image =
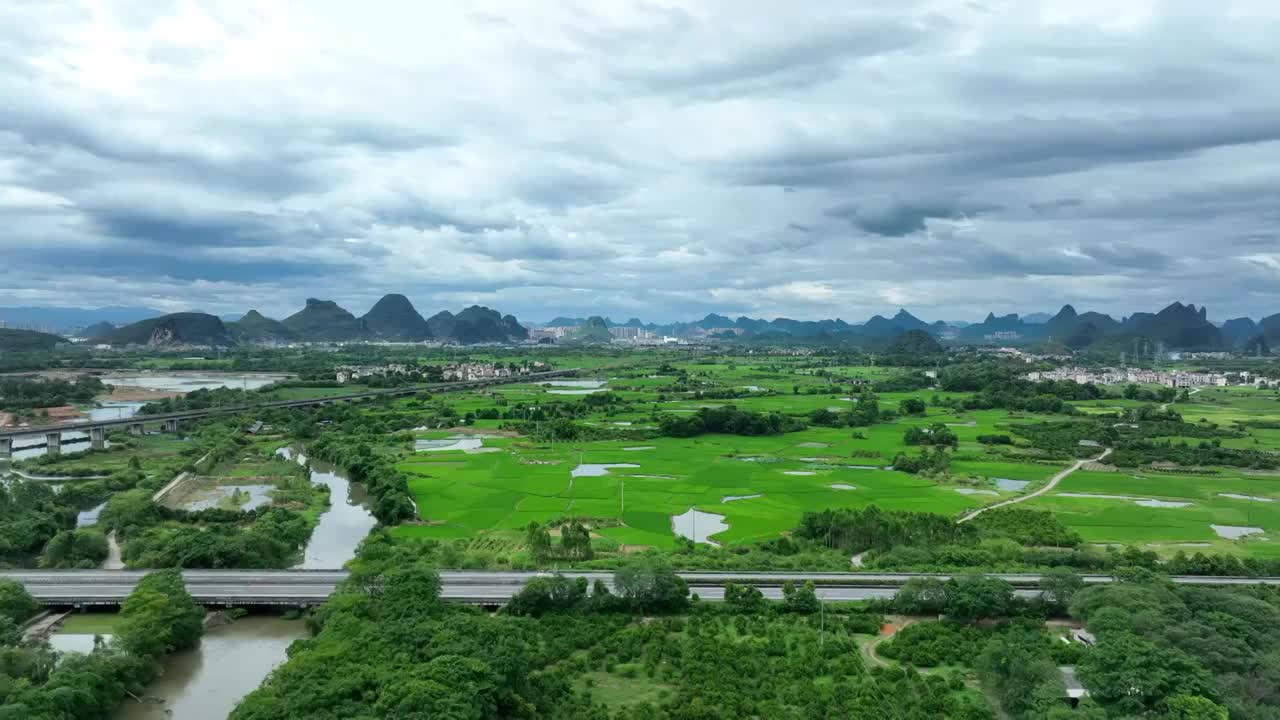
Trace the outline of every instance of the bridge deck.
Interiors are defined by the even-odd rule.
[[[186,570],[183,575],[189,591],[198,603],[210,605],[316,605],[326,600],[349,574],[343,571]],[[946,580],[946,575],[918,573],[851,573],[689,572],[680,574],[701,598],[714,601],[722,599],[724,583],[733,582],[759,587],[767,597],[779,598],[784,581],[815,581],[820,599],[834,601],[857,600],[890,596],[908,580],[928,577]],[[115,606],[123,602],[146,571],[81,570],[0,571],[0,578],[18,581],[44,606]],[[525,572],[441,571],[442,597],[455,601],[482,605],[501,604],[520,590],[529,580],[547,573]],[[1192,576],[1172,577],[1175,583],[1201,585],[1280,585],[1279,577],[1255,578]],[[1034,574],[995,574],[1016,586],[1020,594],[1034,594],[1041,576]],[[600,580],[612,585],[612,572],[565,572],[565,577]],[[1086,583],[1110,583],[1111,576],[1084,575]]]

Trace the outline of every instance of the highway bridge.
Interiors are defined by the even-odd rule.
[[[220,406],[206,409],[114,419],[90,420],[55,425],[15,428],[0,428],[0,458],[8,458],[16,448],[45,446],[50,454],[59,454],[62,442],[62,434],[68,432],[87,432],[93,448],[98,449],[105,447],[106,431],[114,427],[125,427],[133,434],[141,435],[146,425],[160,425],[165,432],[176,432],[180,422],[222,415],[230,415],[268,410],[313,407],[345,402],[356,402],[385,397],[399,397],[413,395],[423,392],[436,393],[475,389],[498,385],[520,383],[535,383],[567,376],[576,376],[581,369],[573,368],[482,380],[415,385],[296,400],[271,401],[253,404]],[[33,442],[25,446],[18,446],[18,438],[30,438]]]
[[[184,577],[188,590],[199,604],[211,606],[311,606],[323,603],[349,574],[342,570],[185,570]],[[787,581],[814,581],[818,596],[827,602],[891,597],[901,585],[914,578],[948,579],[949,575],[921,573],[789,573],[767,572],[684,572],[680,574],[703,600],[717,601],[723,598],[723,586],[729,582],[758,587],[766,597],[780,599],[782,585]],[[119,606],[146,571],[100,570],[0,570],[0,578],[20,582],[41,605],[59,607]],[[536,572],[440,571],[443,599],[488,607],[504,604],[532,578],[549,574]],[[1170,579],[1179,584],[1211,586],[1268,584],[1280,586],[1280,577],[1252,578],[1242,577],[1176,576]],[[1034,594],[1042,576],[1035,574],[991,574],[1010,582],[1024,595]],[[612,586],[613,573],[567,571],[561,574],[570,578],[583,577],[593,583],[598,579]],[[1083,575],[1086,585],[1112,582],[1112,578],[1106,575]]]

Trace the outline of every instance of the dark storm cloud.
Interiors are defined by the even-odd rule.
[[[946,219],[955,220],[969,217],[992,208],[957,204],[919,204],[912,202],[899,202],[889,201],[869,206],[851,203],[829,208],[824,213],[829,217],[841,219],[869,233],[887,237],[901,237],[926,229],[926,221],[930,219]]]
[[[105,208],[98,210],[89,210],[88,216],[105,234],[127,241],[134,241],[185,249],[208,246],[225,246],[230,247],[271,245],[280,241],[280,235],[267,219],[246,213],[209,217],[184,216],[182,211],[120,208]]]

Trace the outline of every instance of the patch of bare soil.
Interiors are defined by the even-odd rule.
[[[181,393],[137,387],[113,386],[113,391],[109,395],[99,396],[99,400],[103,401],[126,402],[141,402],[181,397]]]

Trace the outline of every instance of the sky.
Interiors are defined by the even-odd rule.
[[[424,314],[481,303],[535,322],[564,314],[667,321],[719,314],[858,321],[904,307],[926,320],[978,320],[987,313],[1054,311],[1063,304],[1122,315],[1179,301],[1208,305],[1211,319],[1280,313],[1280,4],[1272,0],[963,0],[758,0],[538,0],[187,2],[180,0],[8,0],[0,5],[0,305],[135,306],[234,314],[254,307],[279,318],[300,309],[306,297],[333,299],[360,315],[385,292],[405,293]]]

